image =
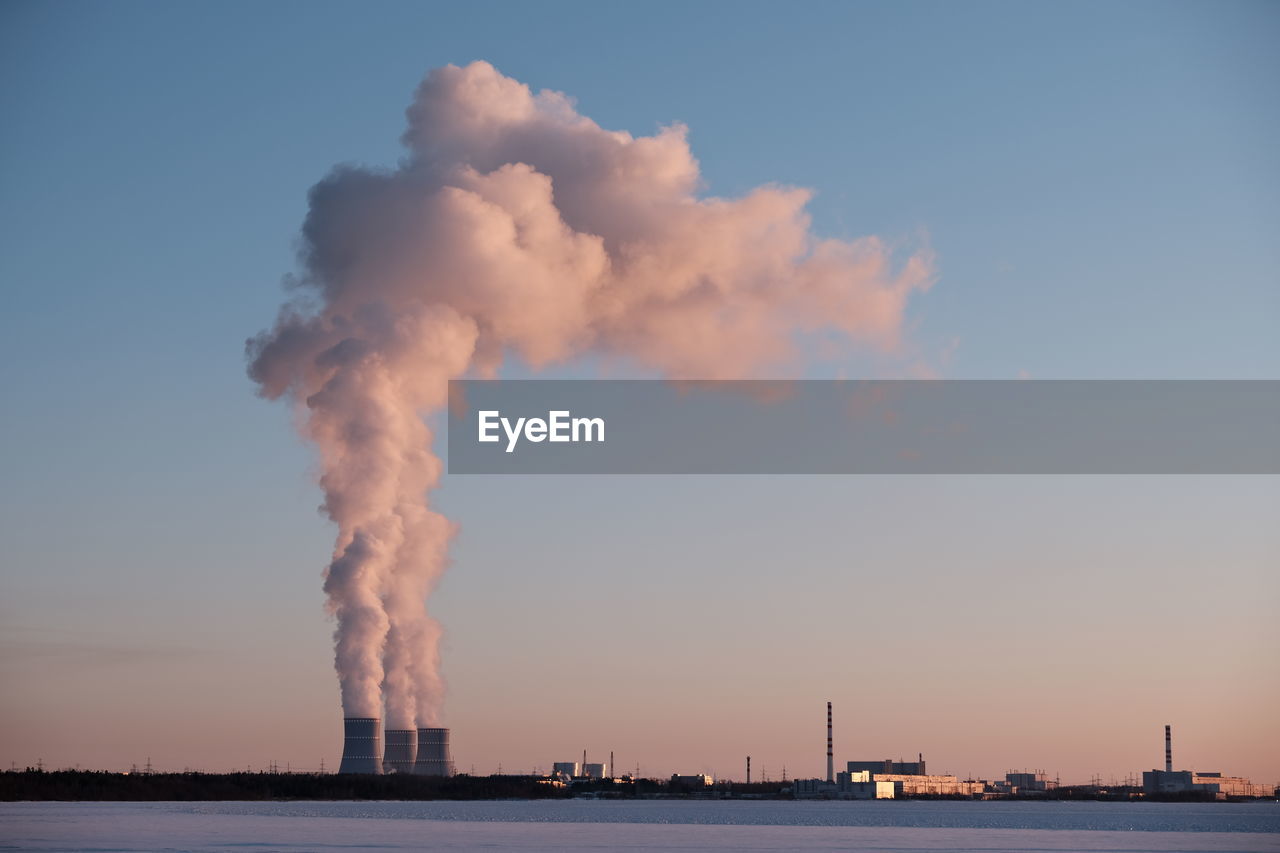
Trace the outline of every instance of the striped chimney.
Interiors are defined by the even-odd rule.
[[[828,700],[827,707],[827,783],[834,783],[833,743],[832,730],[832,703]]]
[[[1173,770],[1171,741],[1171,725],[1166,724],[1165,729],[1165,771],[1171,773]]]

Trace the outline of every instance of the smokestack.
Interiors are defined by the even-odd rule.
[[[413,773],[417,753],[418,733],[416,729],[388,729],[385,733],[385,748],[383,766],[383,773],[391,773],[408,774]]]
[[[1173,773],[1171,738],[1171,725],[1166,724],[1165,729],[1165,768],[1166,772]]]
[[[751,781],[751,757],[747,755],[746,760],[746,783],[749,785]]]
[[[449,728],[418,728],[417,733],[417,751],[413,769],[414,775],[437,776],[453,776],[455,772],[454,763],[450,754],[449,737]]]
[[[833,743],[832,732],[832,704],[829,700],[827,704],[827,783],[834,783]]]
[[[380,719],[376,717],[344,717],[344,746],[339,773],[380,774],[382,770]]]

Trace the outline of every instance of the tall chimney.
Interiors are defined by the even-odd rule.
[[[749,785],[751,781],[751,757],[747,755],[746,760],[746,783]]]
[[[344,746],[339,773],[380,774],[382,771],[382,756],[380,728],[380,718],[348,717],[344,719]]]
[[[834,783],[833,743],[832,732],[832,703],[828,700],[827,707],[827,783]]]
[[[409,774],[414,772],[418,740],[418,733],[416,729],[388,729],[385,733],[385,747],[383,765],[383,773]]]
[[[413,769],[414,775],[437,776],[453,776],[455,772],[454,763],[450,755],[449,728],[418,728],[417,733],[417,751]]]
[[[1171,725],[1166,724],[1165,729],[1165,768],[1166,772],[1173,773],[1171,738]]]

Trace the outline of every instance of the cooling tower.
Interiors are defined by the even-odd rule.
[[[418,740],[418,731],[414,729],[388,729],[385,733],[385,748],[383,764],[383,773],[389,773],[409,774],[414,772]]]
[[[449,744],[449,728],[418,728],[417,733],[417,753],[413,771],[416,775],[439,776],[453,776],[455,771]]]
[[[346,717],[344,721],[344,747],[339,773],[381,774],[382,770],[380,723],[379,718],[358,717]]]

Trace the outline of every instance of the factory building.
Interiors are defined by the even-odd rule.
[[[604,763],[591,763],[572,761],[570,762],[554,762],[552,766],[552,775],[566,779],[583,779],[600,780],[608,778],[608,765]]]
[[[960,781],[957,777],[948,775],[927,775],[926,764],[921,753],[916,762],[877,760],[847,761],[846,766],[848,774],[867,773],[871,782],[892,784],[895,796],[932,795],[981,795],[985,789],[982,782]]]
[[[1252,783],[1248,778],[1224,776],[1219,772],[1171,771],[1152,770],[1143,773],[1143,787],[1145,796],[1202,796],[1207,799],[1223,800],[1229,797],[1272,797],[1275,793],[1270,787]]]
[[[908,796],[978,796],[983,794],[986,784],[980,781],[962,781],[953,775],[892,774],[873,773],[873,781],[892,783],[895,797]]]
[[[872,780],[869,771],[851,772],[837,772],[835,783],[829,783],[824,780],[815,778],[794,780],[792,784],[792,795],[799,799],[892,799],[894,795],[894,786],[892,782]]]
[[[878,761],[849,761],[846,765],[847,771],[852,772],[868,771],[872,773],[878,773],[902,775],[927,775],[926,763],[920,753],[917,762],[895,762],[889,759]]]
[[[995,783],[996,791],[1007,794],[1024,795],[1040,793],[1046,793],[1057,788],[1058,784],[1056,780],[1049,779],[1044,771],[1028,772],[1006,772],[1004,781]]]
[[[681,786],[693,789],[699,789],[711,787],[714,783],[713,777],[705,774],[698,774],[694,775],[673,775],[671,778],[672,785]]]
[[[1207,799],[1225,799],[1229,797],[1272,797],[1275,793],[1273,789],[1263,785],[1258,785],[1243,777],[1224,776],[1218,772],[1173,771],[1171,726],[1165,725],[1165,770],[1154,769],[1143,773],[1143,794],[1149,797],[1174,796],[1203,797]]]

